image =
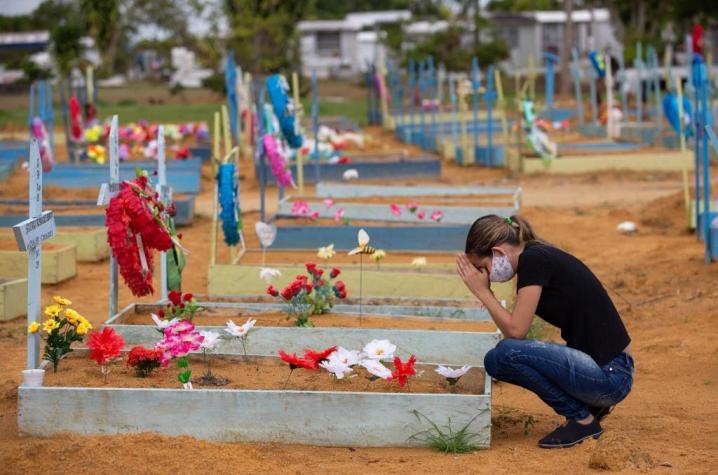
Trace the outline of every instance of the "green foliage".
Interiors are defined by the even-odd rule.
[[[489,10],[494,11],[506,11],[513,12],[537,10],[563,10],[563,2],[559,2],[558,0],[491,0],[488,6]]]
[[[422,61],[429,57],[433,57],[445,65],[447,69],[454,71],[469,70],[471,66],[471,60],[476,55],[482,67],[489,64],[493,64],[508,57],[508,48],[502,40],[498,39],[488,42],[482,42],[478,48],[468,48],[462,45],[462,38],[466,31],[463,27],[453,26],[444,31],[433,34],[425,41],[419,44],[413,49],[406,52],[404,56],[404,65],[411,59],[418,61]]]
[[[49,70],[41,67],[29,59],[25,59],[21,64],[21,68],[23,71],[25,79],[28,83],[32,83],[37,80],[44,79],[48,79],[52,77],[52,72]]]
[[[429,423],[430,427],[411,436],[409,440],[416,440],[426,444],[435,450],[448,454],[469,453],[479,449],[475,442],[481,435],[469,430],[471,425],[484,411],[478,413],[462,427],[455,431],[452,427],[450,418],[446,426],[441,427],[426,416],[417,410],[412,411],[419,421],[424,420]]]
[[[68,23],[59,25],[51,31],[52,49],[54,56],[61,74],[66,75],[81,56],[83,51],[81,40],[85,33],[83,28],[79,23],[69,22]]]
[[[224,74],[220,73],[215,73],[210,76],[202,80],[202,85],[206,88],[211,90],[216,93],[223,95],[226,95],[225,83],[225,79]]]

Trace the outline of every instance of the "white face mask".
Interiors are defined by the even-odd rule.
[[[492,282],[505,282],[510,280],[514,276],[515,272],[507,255],[503,254],[497,254],[495,253],[492,258],[492,263],[489,277]]]

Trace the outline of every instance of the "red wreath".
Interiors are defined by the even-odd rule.
[[[173,246],[171,237],[160,216],[163,206],[157,199],[156,193],[149,187],[147,177],[141,176],[132,181],[124,181],[117,196],[112,199],[106,212],[106,223],[108,230],[108,242],[117,261],[120,273],[133,294],[138,297],[145,296],[153,293],[152,276],[152,250],[167,251]],[[147,264],[147,271],[143,269],[136,235],[141,237],[142,245]]]

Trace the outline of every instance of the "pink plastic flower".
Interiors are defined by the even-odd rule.
[[[435,221],[440,222],[444,216],[444,215],[443,211],[439,210],[435,210],[435,211],[431,213],[430,218]]]
[[[410,201],[406,206],[408,210],[412,213],[416,212],[419,206],[418,202],[414,201]]]
[[[306,201],[295,201],[292,207],[291,214],[295,216],[305,216],[310,213],[310,209]]]
[[[271,134],[266,134],[262,137],[262,141],[267,159],[270,165],[270,169],[279,187],[288,187],[296,188],[291,171],[274,138]]]
[[[190,322],[185,320],[179,320],[168,326],[164,331],[164,338],[156,344],[155,348],[161,351],[161,363],[165,368],[171,359],[184,356],[193,351],[198,351],[205,337],[195,330],[195,326]]]
[[[324,200],[323,201],[323,202],[327,209],[330,209],[334,204],[334,203],[333,199],[329,198],[328,198]]]
[[[401,208],[399,205],[395,204],[390,204],[390,209],[392,214],[395,216],[399,217],[401,214]]]
[[[309,216],[311,220],[315,220],[319,218],[319,212],[317,211],[312,211]]]
[[[335,213],[334,220],[337,222],[343,221],[345,212],[344,208],[339,208]]]
[[[426,214],[425,210],[419,210],[416,214],[418,219],[421,220],[422,220],[425,218],[425,214]]]

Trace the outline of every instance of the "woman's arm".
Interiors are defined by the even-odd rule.
[[[464,254],[460,254],[457,260],[457,271],[464,281],[467,287],[482,303],[486,307],[497,326],[506,337],[518,339],[524,339],[528,333],[530,325],[537,308],[542,289],[539,285],[527,286],[519,289],[513,313],[504,308],[496,298],[490,288],[489,274],[487,270],[475,268]]]

